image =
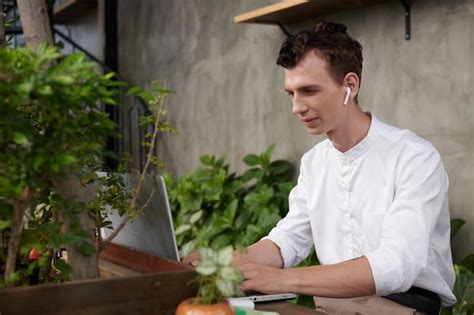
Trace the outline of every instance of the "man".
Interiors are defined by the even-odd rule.
[[[441,304],[450,305],[456,301],[452,291],[455,278],[453,271],[450,244],[450,224],[447,193],[448,179],[437,151],[430,143],[411,132],[383,124],[374,115],[362,111],[357,103],[362,69],[362,46],[347,35],[345,25],[321,22],[312,30],[300,32],[289,37],[282,45],[277,63],[285,68],[285,88],[292,100],[294,113],[313,135],[326,134],[328,139],[319,143],[303,156],[297,185],[290,194],[290,210],[267,237],[249,247],[247,253],[236,258],[235,262],[244,275],[243,289],[268,293],[291,292],[316,296],[317,306],[330,313],[365,314],[377,313],[412,314],[416,311],[431,314],[439,313]],[[321,265],[301,268],[291,268],[307,256],[313,243]]]

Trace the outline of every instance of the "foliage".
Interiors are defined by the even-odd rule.
[[[474,315],[474,254],[471,254],[464,258],[462,262],[454,265],[456,280],[453,292],[457,299],[457,303],[450,307],[444,308],[442,312],[443,315]],[[465,223],[465,221],[461,219],[453,219],[451,222],[451,240],[457,234],[459,230]]]
[[[185,256],[197,246],[219,249],[231,244],[236,248],[242,248],[248,246],[267,234],[270,229],[288,212],[288,194],[294,184],[292,180],[294,172],[294,167],[290,162],[283,160],[270,161],[274,146],[270,146],[266,151],[259,155],[251,154],[245,156],[243,161],[250,168],[239,176],[229,172],[229,166],[225,164],[225,159],[206,155],[201,157],[201,166],[191,173],[184,176],[173,184],[170,176],[166,176],[167,184],[170,189],[169,195],[172,206],[178,244]]]
[[[95,220],[96,227],[110,227],[110,222],[104,221],[105,213],[114,207],[129,220],[139,215],[141,209],[134,201],[134,196],[138,194],[140,184],[130,192],[125,190],[123,180],[111,173],[104,177],[98,177],[96,172],[106,169],[103,163],[104,154],[116,158],[113,153],[105,150],[105,139],[117,137],[116,125],[101,108],[101,104],[117,105],[121,90],[126,83],[115,80],[113,73],[99,74],[94,71],[95,63],[86,61],[82,52],[62,57],[57,48],[41,45],[35,53],[27,48],[0,48],[0,159],[0,265],[8,260],[7,251],[14,225],[13,216],[19,209],[23,211],[27,221],[26,229],[21,236],[17,264],[27,266],[13,275],[7,281],[25,282],[26,277],[36,268],[40,268],[42,281],[63,281],[69,278],[70,267],[61,260],[53,259],[65,244],[72,244],[81,254],[90,255],[96,251],[95,244],[91,244],[76,215],[85,211]],[[138,86],[128,90],[128,95],[136,95],[147,101],[152,115],[142,119],[141,126],[151,126],[152,132],[147,134],[145,145],[150,149],[144,172],[162,165],[152,153],[158,131],[176,131],[162,118],[167,114],[163,107],[164,97],[171,92],[158,82],[154,82],[151,91],[145,91]],[[93,181],[99,182],[100,189],[96,198],[86,203],[62,196],[55,192],[55,185],[67,177],[76,177],[84,186]],[[38,260],[30,261],[27,254],[33,247],[42,254]],[[64,230],[64,217],[70,218],[71,225]]]
[[[191,173],[180,178],[176,183],[172,184],[171,178],[167,176],[167,186],[171,188],[169,193],[172,206],[178,243],[185,256],[197,246],[206,246],[214,248],[220,248],[230,244],[237,248],[243,248],[257,241],[262,237],[268,234],[270,230],[288,211],[288,195],[293,186],[294,167],[290,162],[283,160],[270,161],[274,146],[270,146],[267,150],[259,155],[253,154],[246,155],[243,159],[244,163],[249,167],[242,175],[238,176],[234,173],[229,174],[228,166],[222,157],[206,156],[201,157],[202,166]],[[300,295],[292,303],[314,308],[314,302],[312,297]],[[307,266],[319,264],[314,249],[309,256],[298,266]]]
[[[212,304],[222,302],[226,296],[227,297],[243,296],[243,292],[238,287],[241,283],[243,278],[239,270],[231,265],[231,263],[233,256],[233,246],[227,246],[217,251],[209,248],[201,248],[198,250],[200,257],[200,262],[195,271],[199,274],[198,278],[199,288],[196,303],[203,304]]]
[[[56,48],[41,45],[36,53],[24,47],[16,49],[4,48],[0,50],[0,134],[0,220],[2,228],[2,247],[5,247],[10,232],[8,228],[13,224],[12,215],[21,208],[30,208],[30,213],[26,213],[32,223],[31,228],[33,232],[31,238],[25,239],[20,248],[20,258],[24,260],[26,254],[32,246],[44,249],[43,253],[50,253],[49,249],[59,250],[59,243],[73,243],[87,252],[90,248],[80,240],[84,238],[83,232],[79,227],[71,230],[69,235],[60,233],[61,224],[57,206],[69,209],[64,214],[69,215],[82,210],[84,205],[63,200],[51,192],[53,179],[73,174],[82,177],[96,170],[102,159],[104,142],[107,137],[114,137],[116,126],[98,106],[97,101],[109,104],[116,104],[117,93],[114,87],[121,83],[111,80],[113,74],[101,75],[95,73],[93,63],[84,61],[84,54],[73,54],[63,58]],[[48,201],[52,201],[51,208],[34,207]],[[47,265],[48,255],[38,263]]]

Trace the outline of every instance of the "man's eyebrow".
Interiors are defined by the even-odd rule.
[[[285,88],[285,91],[288,92],[293,92],[294,90],[298,90],[315,89],[320,89],[321,87],[320,85],[314,84],[312,85],[308,85],[297,87],[297,88],[292,90]]]
[[[321,88],[320,85],[314,84],[310,85],[303,86],[298,88],[299,90],[310,89],[319,89]]]

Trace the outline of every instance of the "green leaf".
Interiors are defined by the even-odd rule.
[[[57,157],[58,162],[62,164],[63,165],[71,165],[77,162],[78,161],[76,157],[70,154],[62,154]]]
[[[215,160],[215,156],[209,155],[204,155],[200,157],[200,160],[203,165],[212,166],[214,165]]]
[[[214,274],[217,270],[217,266],[216,263],[211,260],[202,260],[201,261],[197,267],[196,268],[196,272],[202,275],[207,276]],[[202,255],[201,258],[202,259]]]
[[[247,212],[248,211],[241,211],[235,220],[235,225],[238,230],[239,230],[246,227],[250,222],[250,218]]]
[[[200,196],[192,196],[188,199],[185,202],[185,208],[188,210],[197,210],[201,209],[201,206],[203,202],[203,196],[199,195]]]
[[[461,227],[466,223],[464,220],[460,219],[452,219],[451,222],[451,239],[456,235]]]
[[[52,81],[62,85],[70,85],[74,83],[74,79],[72,77],[64,75],[56,75],[51,78]]]
[[[114,99],[110,97],[101,97],[100,99],[103,103],[112,105],[116,105],[117,103],[118,102]]]
[[[144,91],[136,94],[145,100],[149,102],[151,102],[155,100],[155,98],[151,92],[147,91]]]
[[[196,240],[192,240],[183,245],[181,250],[182,252],[183,257],[185,257],[187,256],[195,249],[196,245]]]
[[[177,235],[178,235],[182,234],[190,230],[191,230],[191,225],[187,224],[179,226],[176,230],[175,233]]]
[[[238,206],[238,199],[233,199],[227,207],[225,211],[224,216],[225,219],[229,224],[231,226],[234,220],[235,216]]]
[[[217,256],[217,263],[223,266],[228,266],[231,262],[233,258],[233,250],[232,246],[226,246],[218,251]]]
[[[462,266],[455,265],[456,280],[455,285],[453,291],[458,301],[453,308],[453,314],[456,314],[456,312],[462,312],[470,309],[474,309],[474,273],[468,269]]]
[[[275,144],[271,144],[266,150],[264,153],[265,154],[269,156],[267,157],[271,157],[274,149],[275,148]]]
[[[37,89],[37,90],[40,95],[49,96],[47,95],[52,95],[53,93],[53,91],[50,85],[46,85],[44,86],[43,86]]]
[[[22,94],[26,94],[28,95],[33,89],[33,83],[29,82],[23,82],[17,86],[17,91]]]
[[[57,259],[54,263],[55,268],[56,268],[60,271],[61,275],[61,278],[68,280],[70,277],[72,270],[69,264],[64,261],[65,260]]]
[[[113,79],[111,78],[115,77],[116,73],[114,72],[111,72],[107,73],[103,75],[103,79],[108,80]]]
[[[232,282],[225,279],[218,279],[216,282],[217,287],[221,294],[226,297],[230,297],[233,296],[234,292],[234,285]]]
[[[196,222],[200,220],[203,215],[204,211],[202,210],[200,210],[192,214],[189,220],[189,223],[192,225],[196,223]]]
[[[467,268],[472,272],[474,273],[474,254],[471,254],[464,258],[464,260],[459,264]]]
[[[77,247],[77,250],[82,254],[86,256],[90,256],[95,253],[95,248],[93,245],[86,241],[82,241]]]
[[[127,96],[134,95],[142,91],[142,87],[139,86],[135,86],[131,88],[127,91]]]
[[[232,243],[233,238],[234,240],[234,235],[231,233],[223,233],[214,238],[211,244],[211,247],[214,248],[219,249],[224,247]]]
[[[265,152],[260,155],[260,163],[264,166],[268,165],[270,161],[275,145],[276,144],[273,144],[269,146]]]
[[[217,260],[217,252],[214,250],[210,248],[201,248],[198,250],[201,261],[212,261],[214,264]]]
[[[288,195],[295,185],[291,182],[283,182],[285,183],[281,183],[277,186],[279,191],[286,194],[286,197],[288,197]]]
[[[248,170],[241,176],[241,180],[244,182],[247,182],[255,178],[257,180],[263,177],[264,171],[259,168],[252,168]]]
[[[249,166],[253,166],[258,165],[260,164],[260,160],[259,156],[258,156],[254,154],[247,154],[243,159],[244,163]]]
[[[223,279],[236,283],[242,281],[242,275],[239,270],[234,267],[230,266],[224,266],[226,267],[222,267],[219,272],[219,276]]]
[[[311,309],[315,309],[316,307],[314,302],[314,298],[313,296],[303,295],[298,295],[298,297],[294,300],[290,301],[290,303],[291,303],[303,306]]]
[[[24,134],[17,132],[14,133],[14,137],[13,139],[16,144],[23,145],[28,144],[28,139]]]
[[[11,222],[12,224],[11,220],[0,220],[0,231],[1,231],[11,226]]]
[[[252,192],[244,197],[244,200],[245,204],[252,206],[251,205],[259,204],[259,197],[258,193],[254,192]]]
[[[285,174],[290,174],[292,173],[294,169],[293,165],[289,162],[285,160],[278,160],[270,163],[268,167],[268,170],[272,173],[276,175]]]

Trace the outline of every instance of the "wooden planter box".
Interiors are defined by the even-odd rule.
[[[0,315],[19,314],[86,314],[90,315],[103,314],[174,314],[176,306],[184,299],[195,296],[197,287],[194,281],[196,274],[192,269],[182,264],[117,245],[111,245],[101,253],[101,273],[107,278],[90,280],[69,282],[60,284],[49,284],[26,287],[19,287],[0,290]],[[119,277],[122,272],[126,277]],[[112,266],[119,265],[118,269]]]

